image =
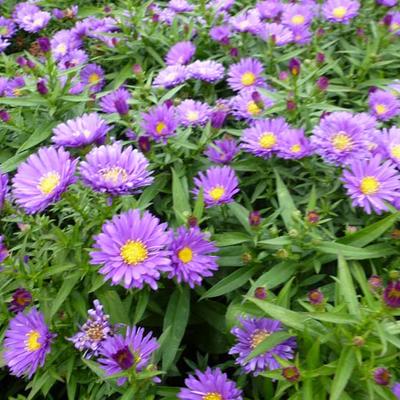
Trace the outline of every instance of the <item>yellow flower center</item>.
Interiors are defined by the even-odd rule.
[[[400,28],[400,24],[395,22],[390,25],[390,29],[393,31],[398,31]]]
[[[40,349],[42,345],[37,341],[39,340],[41,336],[39,332],[35,330],[32,330],[26,334],[27,338],[25,342],[25,346],[28,351],[32,352],[36,351]]]
[[[301,146],[300,144],[296,144],[290,147],[290,151],[294,153],[299,153],[301,150]]]
[[[144,261],[148,258],[148,252],[146,246],[140,241],[135,241],[129,240],[121,247],[120,254],[125,263],[129,264],[134,266]]]
[[[347,11],[347,9],[345,7],[341,6],[334,8],[333,13],[334,17],[341,19],[342,18],[346,15]]]
[[[98,341],[103,339],[104,338],[104,334],[103,329],[101,325],[96,323],[88,329],[87,328],[86,334],[91,340],[95,340]]]
[[[391,153],[392,157],[393,157],[400,160],[400,144],[398,145],[396,145],[391,148]]]
[[[277,143],[277,139],[275,134],[272,132],[266,132],[260,137],[259,142],[260,146],[265,149],[269,149],[273,147]]]
[[[93,73],[89,76],[89,80],[88,78],[90,84],[94,84],[98,83],[101,79],[99,75],[97,73]]]
[[[256,76],[251,72],[247,72],[243,74],[241,78],[241,83],[245,86],[250,86],[254,84],[256,80]]]
[[[202,400],[223,400],[222,395],[216,392],[210,392],[206,394],[202,397]]]
[[[120,182],[126,182],[128,176],[124,168],[118,167],[109,167],[111,168],[106,168],[100,171],[100,173],[106,182],[111,182],[115,183]]]
[[[187,111],[186,117],[188,120],[192,122],[198,120],[199,117],[199,113],[196,111],[189,111],[188,113]]]
[[[5,36],[7,33],[8,35],[8,28],[5,26],[4,26],[0,28],[0,35]]]
[[[161,135],[165,129],[166,128],[166,124],[163,122],[158,122],[156,126],[156,130],[157,134]]]
[[[37,187],[43,193],[41,194],[47,195],[52,193],[60,183],[60,175],[56,172],[50,172],[41,178]]]
[[[303,15],[296,15],[292,17],[291,22],[296,25],[300,25],[304,23],[305,21],[305,19]]]
[[[269,337],[271,333],[265,330],[256,330],[252,336],[251,337],[251,348],[254,349],[268,337]]]
[[[247,105],[247,110],[250,115],[256,115],[260,114],[261,110],[261,109],[254,101],[250,101]]]
[[[14,96],[19,97],[17,96],[21,96],[22,92],[21,88],[14,88],[12,91],[14,95]]]
[[[386,106],[382,104],[379,104],[375,106],[376,113],[379,115],[382,115],[386,113],[387,112],[387,108]]]
[[[63,55],[66,54],[67,50],[67,48],[65,44],[64,43],[60,43],[56,48],[55,50],[58,54],[59,53]]]
[[[347,134],[343,132],[339,132],[339,133],[333,136],[332,139],[332,143],[335,149],[341,151],[348,150],[352,148],[352,142],[351,138]]]
[[[221,186],[217,186],[215,187],[209,191],[209,194],[212,199],[216,201],[217,201],[224,195],[225,191],[225,189]]]
[[[389,298],[394,299],[392,298],[396,299],[400,299],[400,291],[395,288],[393,288],[389,291],[388,296]]]
[[[368,195],[376,194],[380,187],[380,183],[379,182],[375,177],[371,176],[366,176],[361,180],[360,189],[363,194]]]
[[[178,253],[178,258],[185,264],[189,262],[193,259],[193,251],[188,247],[183,247]]]

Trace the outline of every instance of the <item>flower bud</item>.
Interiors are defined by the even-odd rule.
[[[295,76],[299,75],[301,68],[301,63],[299,59],[293,58],[289,61],[289,65],[288,66],[290,71],[293,76]]]
[[[291,366],[283,368],[282,372],[282,376],[288,381],[290,382],[294,382],[298,381],[300,377],[300,373],[297,367],[293,366]]]
[[[252,226],[256,226],[260,225],[261,221],[261,215],[259,211],[251,211],[249,215],[249,224]]]
[[[390,382],[391,375],[388,369],[386,368],[376,368],[373,373],[374,380],[378,385],[387,386]]]
[[[316,55],[316,61],[319,65],[320,64],[324,63],[325,59],[325,55],[323,53],[319,52]]]
[[[42,79],[38,81],[36,87],[37,85],[37,90],[39,94],[44,95],[46,95],[48,92],[48,88],[47,88],[45,80]]]
[[[329,79],[327,77],[323,76],[322,76],[320,77],[319,77],[316,83],[317,86],[320,91],[324,91],[328,88],[329,84]]]
[[[316,224],[318,223],[320,219],[320,215],[315,211],[309,211],[307,214],[307,222],[309,222],[311,224]]]
[[[138,145],[140,149],[143,153],[148,153],[151,149],[151,145],[150,140],[148,136],[140,136],[138,140]]]
[[[267,290],[263,287],[257,287],[254,292],[254,297],[261,300],[265,300],[267,297]]]
[[[43,53],[46,53],[50,51],[51,47],[50,40],[46,37],[42,37],[37,40],[37,41],[39,45],[40,49]]]
[[[364,346],[365,342],[365,339],[361,336],[355,336],[352,341],[354,346],[359,347],[360,347]]]
[[[318,305],[322,304],[324,300],[324,296],[322,292],[318,289],[314,289],[314,290],[309,291],[307,295],[309,302],[314,305]]]

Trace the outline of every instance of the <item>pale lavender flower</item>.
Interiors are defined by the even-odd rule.
[[[210,117],[211,113],[211,109],[209,105],[201,102],[189,99],[183,101],[180,105],[176,107],[176,115],[178,120],[180,124],[186,127],[191,126],[200,126],[205,125],[208,121]]]

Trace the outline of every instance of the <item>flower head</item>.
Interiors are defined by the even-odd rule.
[[[282,23],[292,28],[297,29],[301,27],[304,27],[311,24],[313,18],[313,14],[312,9],[306,5],[300,4],[288,4],[284,9],[281,19],[282,19]]]
[[[189,228],[179,227],[175,236],[172,232],[172,240],[169,248],[171,252],[171,270],[168,276],[170,278],[176,277],[178,282],[187,282],[192,289],[196,285],[200,285],[204,277],[210,277],[219,268],[216,262],[218,257],[212,254],[218,251],[213,242],[209,242],[209,235],[200,231],[198,227]]]
[[[373,373],[373,376],[375,381],[378,385],[387,386],[390,382],[391,375],[388,369],[386,368],[381,368],[376,368]]]
[[[146,211],[142,216],[137,208],[115,216],[104,223],[101,234],[95,236],[94,250],[90,253],[92,265],[103,264],[99,272],[104,275],[106,280],[111,280],[112,285],[121,284],[128,288],[141,288],[146,284],[157,290],[157,281],[160,277],[160,271],[166,271],[170,265],[169,252],[166,248],[170,240],[168,233],[166,232],[167,224],[160,224],[159,219]]]
[[[233,159],[239,151],[237,143],[234,139],[230,138],[226,138],[221,140],[217,140],[209,145],[204,153],[212,162],[222,164],[229,164]]]
[[[292,42],[294,37],[293,32],[290,28],[282,24],[274,23],[265,23],[262,27],[258,33],[258,36],[265,41],[272,41],[277,47],[284,46]]]
[[[179,42],[172,46],[168,52],[165,59],[167,65],[184,65],[188,63],[191,59],[195,53],[196,49],[195,45],[189,41],[185,41],[183,42]]]
[[[51,46],[51,51],[53,56],[56,61],[59,61],[70,54],[73,50],[77,50],[82,44],[82,42],[78,36],[72,34],[71,30],[61,30],[54,34],[54,35],[50,42]]]
[[[283,5],[280,0],[266,0],[258,2],[257,1],[256,7],[262,19],[272,19],[277,17],[281,13],[283,9]]]
[[[399,308],[400,306],[400,281],[390,281],[384,290],[383,297],[385,303],[388,307],[395,308]]]
[[[118,113],[121,115],[126,115],[129,111],[129,106],[127,102],[131,97],[129,91],[123,88],[120,88],[116,90],[101,98],[100,103],[100,107],[103,112],[108,113]]]
[[[198,60],[193,63],[187,66],[187,68],[190,78],[200,80],[211,83],[217,82],[223,78],[225,73],[225,70],[222,64],[215,61],[209,60],[202,61]]]
[[[105,82],[104,77],[104,72],[103,68],[93,62],[92,64],[89,64],[82,69],[80,73],[80,77],[84,85],[88,86],[91,93],[96,93],[100,91],[103,87]]]
[[[169,107],[165,104],[153,107],[146,113],[142,113],[142,127],[146,134],[150,135],[157,141],[163,141],[165,142],[168,137],[175,135],[175,131],[177,127],[177,121],[174,107]]]
[[[180,124],[186,127],[191,126],[202,126],[206,124],[210,118],[211,113],[211,109],[209,105],[201,102],[189,99],[183,101],[176,109],[176,114]]]
[[[228,83],[231,88],[236,91],[240,91],[244,89],[260,87],[265,86],[264,78],[262,78],[263,68],[262,64],[258,60],[251,58],[247,58],[242,60],[238,63],[231,65],[228,72]]]
[[[281,137],[277,149],[277,156],[282,158],[289,159],[299,159],[308,156],[312,154],[312,147],[309,140],[305,135],[303,129],[287,129]]]
[[[369,101],[370,113],[378,119],[381,120],[386,121],[396,116],[400,113],[400,100],[392,93],[388,91],[381,90],[377,90],[369,94]]]
[[[3,38],[10,38],[15,34],[16,28],[14,22],[10,19],[0,16],[0,37]]]
[[[4,347],[4,352],[3,356],[7,366],[10,368],[12,374],[19,377],[25,375],[30,378],[36,371],[39,367],[43,366],[46,356],[50,351],[50,346],[53,336],[45,323],[43,314],[33,308],[27,314],[19,313],[11,320],[8,329],[5,334]]]
[[[400,383],[398,382],[399,383],[395,383],[392,388],[392,392],[397,399],[400,399]]]
[[[266,318],[253,318],[247,317],[245,318],[240,318],[241,327],[234,327],[230,332],[235,336],[237,341],[235,346],[231,348],[229,354],[237,354],[236,363],[242,366],[246,373],[252,373],[255,375],[266,370],[272,370],[281,368],[279,362],[275,359],[274,355],[286,360],[293,359],[296,342],[294,337],[288,339],[275,346],[266,352],[255,357],[248,361],[246,360],[249,354],[261,343],[269,336],[274,333],[282,330],[282,325],[280,321]]]
[[[144,328],[132,327],[128,327],[125,336],[118,334],[106,338],[99,349],[99,356],[98,361],[107,375],[112,375],[134,368],[136,372],[140,372],[150,365],[152,356],[159,346],[156,340],[153,336],[151,332],[145,334]],[[123,385],[127,379],[126,377],[121,377],[117,379],[118,385]]]
[[[239,192],[238,185],[238,179],[233,169],[228,166],[221,167],[211,167],[205,172],[200,172],[194,180],[196,187],[192,192],[198,197],[200,190],[203,190],[204,199],[207,206],[208,207],[229,203],[233,201],[233,196]]]
[[[53,136],[52,140],[56,145],[71,147],[82,147],[93,143],[100,144],[104,142],[107,132],[112,128],[96,113],[91,113],[89,114],[85,114],[77,118],[69,120],[56,126],[53,130]]]
[[[26,2],[21,3],[17,4],[13,12],[13,19],[20,27],[26,31],[31,33],[35,33],[46,27],[49,22],[51,18],[50,13],[41,11],[39,7],[33,4]]]
[[[332,22],[337,22],[347,24],[357,15],[360,7],[360,3],[356,0],[326,0],[322,6],[322,13],[325,19]]]
[[[185,381],[186,387],[181,389],[177,396],[180,400],[242,400],[242,392],[237,388],[235,383],[228,379],[227,375],[223,373],[219,368],[214,369],[208,368],[203,372],[196,370],[194,375],[190,375]]]
[[[5,174],[1,174],[1,171],[0,173],[0,212],[2,208],[3,208],[6,197],[8,190],[8,176]]]
[[[75,182],[74,174],[77,160],[72,160],[69,153],[62,148],[48,147],[44,148],[40,148],[38,152],[28,157],[28,159],[19,166],[16,174],[13,179],[13,196],[17,204],[22,207],[30,214],[42,211],[51,204],[59,200],[60,196],[67,188],[71,184]]]
[[[229,44],[229,39],[231,35],[231,29],[229,25],[222,25],[218,26],[215,26],[210,29],[210,36],[213,40],[222,44],[225,45]]]
[[[26,307],[30,305],[32,301],[32,294],[27,290],[23,288],[19,288],[17,289],[16,289],[12,296],[12,300],[9,305],[8,309],[12,312],[17,313],[23,311]]]
[[[184,82],[188,79],[188,74],[187,69],[185,66],[177,64],[178,65],[171,65],[160,71],[156,78],[154,79],[153,86],[156,87],[162,87],[166,89],[172,88]]]
[[[230,105],[232,110],[232,114],[238,119],[255,120],[261,117],[263,113],[263,110],[270,108],[274,104],[274,100],[263,93],[261,95],[259,92],[251,90],[242,90],[241,92],[230,100]],[[258,94],[256,100],[254,94]]]
[[[342,180],[353,205],[361,207],[369,214],[374,210],[378,214],[388,209],[384,202],[393,202],[400,197],[400,174],[389,160],[381,164],[381,156],[377,155],[369,160],[353,160],[349,169],[343,172]]]

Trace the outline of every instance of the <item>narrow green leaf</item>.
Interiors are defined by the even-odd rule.
[[[243,227],[252,235],[253,231],[249,223],[249,211],[239,203],[234,202],[229,204],[228,205],[229,210],[233,213]]]
[[[268,289],[272,289],[276,287],[290,279],[295,273],[297,269],[297,263],[291,262],[281,262],[273,267],[268,271],[261,275],[254,283],[253,287],[258,287],[263,286]]]
[[[392,246],[383,244],[376,245],[372,245],[368,247],[361,248],[333,242],[322,242],[316,246],[315,245],[315,249],[321,252],[328,254],[341,254],[349,260],[358,260],[375,258],[379,258],[391,255],[398,251]]]
[[[198,196],[195,203],[193,214],[197,219],[199,221],[200,221],[203,215],[204,209],[204,195],[203,188],[201,188],[199,192]]]
[[[58,122],[54,121],[52,122],[44,125],[40,125],[29,137],[20,147],[18,150],[18,153],[21,153],[41,143],[47,139],[52,133],[52,129],[56,126]]]
[[[346,303],[348,309],[351,314],[359,318],[360,316],[360,310],[356,292],[354,286],[352,278],[346,261],[342,255],[338,255],[338,276],[340,283],[339,288],[338,288],[344,299]]]
[[[334,378],[332,382],[330,394],[330,400],[338,400],[342,399],[342,395],[345,388],[350,378],[354,368],[356,359],[355,355],[352,349],[348,347],[344,347],[341,352],[337,366],[336,371]]]
[[[183,186],[182,183],[175,170],[172,167],[172,190],[173,204],[173,208],[178,220],[182,223],[186,223],[186,219],[183,213],[191,211],[189,203],[188,193]]]
[[[277,170],[274,169],[276,180],[276,190],[280,209],[280,213],[286,227],[288,229],[292,228],[293,224],[293,213],[297,210],[294,202],[287,188],[281,178]]]
[[[142,290],[138,293],[137,298],[137,302],[134,314],[133,323],[133,325],[136,325],[141,320],[146,309],[149,301],[149,294],[150,294],[148,290]]]
[[[254,358],[261,354],[263,354],[267,352],[267,351],[281,343],[290,338],[294,335],[287,332],[281,331],[280,331],[274,333],[267,337],[252,350],[245,360],[245,361],[249,361]]]
[[[218,247],[222,247],[236,245],[242,243],[247,242],[252,239],[246,234],[242,232],[228,232],[226,233],[213,235],[213,239],[214,239]]]
[[[76,272],[65,279],[62,284],[58,292],[56,297],[52,303],[49,318],[51,319],[59,309],[70,293],[80,278],[80,273]]]
[[[311,312],[313,313],[308,313],[309,316],[320,321],[329,322],[336,324],[351,324],[355,325],[359,322],[357,318],[350,316],[352,315],[344,314],[340,314],[325,312]]]

